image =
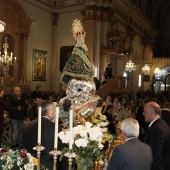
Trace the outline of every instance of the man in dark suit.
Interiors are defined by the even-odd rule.
[[[170,129],[168,125],[161,117],[161,109],[159,105],[155,102],[149,102],[145,104],[143,113],[145,118],[145,121],[150,123],[148,131],[145,137],[145,143],[147,143],[151,147],[153,155],[153,163],[151,169],[152,170],[170,170]]]
[[[116,127],[115,129],[116,120],[115,122],[112,115],[113,111],[113,105],[108,105],[106,108],[106,112],[105,110],[104,115],[108,118],[106,119],[110,122],[109,123],[107,127],[109,132],[113,135],[117,134],[116,133],[116,129],[115,131]]]
[[[150,147],[146,144],[138,140],[139,132],[139,125],[138,121],[132,118],[128,118],[123,121],[122,120],[121,127],[122,137],[125,143],[119,145],[114,148],[111,159],[108,166],[107,170],[150,170],[152,162],[152,152]]]
[[[54,150],[54,139],[55,127],[55,123],[51,121],[54,119],[55,115],[54,110],[53,103],[49,101],[43,101],[41,104],[42,109],[41,136],[41,145],[45,147],[45,150],[41,151],[41,157],[40,159],[42,164],[50,170],[54,169],[53,168],[53,156],[48,153],[53,150]],[[38,119],[28,122],[30,123],[25,124],[23,132],[23,139],[20,147],[23,148],[24,148],[30,153],[34,155],[36,155],[36,151],[33,150],[33,147],[37,146],[38,126]],[[65,163],[61,162],[58,159],[57,164],[58,169],[63,170],[67,169],[67,163],[63,164]],[[64,146],[61,141],[62,140],[58,139],[58,150],[62,150]],[[61,127],[59,127],[59,131],[61,131]]]

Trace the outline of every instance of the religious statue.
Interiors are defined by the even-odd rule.
[[[80,120],[82,120],[82,118],[86,118],[93,115],[94,112],[97,105],[98,101],[100,98],[99,96],[95,95],[96,91],[96,87],[94,81],[94,69],[93,65],[90,60],[88,54],[88,49],[84,41],[85,39],[86,34],[80,21],[76,19],[76,20],[73,21],[72,28],[73,35],[76,41],[76,45],[75,45],[71,55],[68,59],[63,70],[61,78],[61,82],[63,86],[66,91],[66,97],[62,98],[60,101],[60,107],[64,102],[64,100],[69,99],[71,102],[71,107],[74,111],[76,121],[81,124]]]

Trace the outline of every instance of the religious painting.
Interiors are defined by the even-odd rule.
[[[72,53],[74,46],[62,46],[60,49],[60,72],[62,72],[65,65],[68,59]]]
[[[46,81],[46,76],[47,72],[46,74],[47,70],[46,70],[47,68],[47,51],[40,50],[34,49],[33,50],[33,81]]]

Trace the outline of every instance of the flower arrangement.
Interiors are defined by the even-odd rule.
[[[96,118],[92,117],[93,126],[96,126],[101,128],[101,130],[103,133],[105,141],[109,141],[111,139],[116,138],[116,136],[114,136],[108,132],[108,128],[107,127],[109,123],[109,120],[108,122],[107,117],[100,112],[99,112],[97,117]]]
[[[0,148],[0,169],[5,170],[36,170],[37,168],[37,164],[38,162],[36,158],[35,158],[29,153],[26,150],[22,149],[18,150],[14,150],[7,148]],[[41,166],[41,170],[45,170],[45,167]]]
[[[77,168],[79,170],[86,170],[92,167],[93,167],[94,162],[100,160],[103,147],[103,138],[104,136],[102,131],[100,127],[94,126],[93,125],[93,124],[89,122],[85,122],[85,125],[79,125],[75,127],[74,126],[72,130],[73,136],[73,142],[72,140],[73,146],[73,151],[76,155],[75,162],[76,160]],[[68,145],[69,143],[69,130],[64,130],[66,131],[62,131],[58,134],[60,139],[62,140],[62,142]],[[62,160],[62,156],[69,151],[68,147],[62,151],[62,155],[61,158]]]

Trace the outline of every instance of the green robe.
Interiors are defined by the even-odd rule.
[[[71,55],[68,59],[62,73],[61,79],[61,83],[65,85],[67,85],[70,79],[71,80],[73,78],[89,80],[93,80],[94,76],[94,70],[93,66],[88,57],[85,53],[83,49],[84,48],[78,47],[74,47],[73,51]]]

